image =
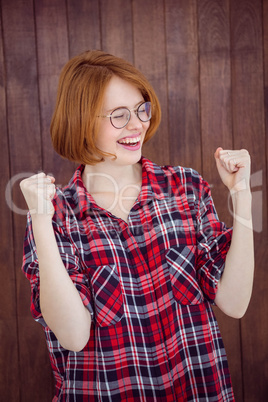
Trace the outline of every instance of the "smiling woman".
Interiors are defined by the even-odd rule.
[[[141,148],[149,128],[151,115],[143,115],[145,112],[144,99],[139,89],[128,82],[114,75],[107,85],[103,99],[103,111],[114,110],[110,113],[108,120],[105,115],[99,124],[99,130],[96,139],[96,144],[97,148],[107,155],[104,159],[100,166],[105,170],[108,169],[106,165],[113,161],[113,166],[120,165],[131,165],[137,163],[141,157]],[[119,107],[116,105],[126,105]],[[144,117],[141,120],[140,116]],[[111,157],[113,154],[115,158]],[[131,153],[125,151],[131,151]]]
[[[99,51],[86,52],[71,59],[62,70],[55,109],[51,124],[51,137],[55,150],[62,156],[70,160],[86,164],[94,164],[100,161],[107,154],[98,148],[95,142],[101,121],[99,117],[111,113],[116,109],[129,104],[129,98],[126,103],[122,103],[123,99],[117,99],[118,104],[112,99],[106,99],[107,106],[103,105],[104,95],[109,96],[106,90],[107,86],[111,85],[111,80],[122,79],[125,85],[130,84],[138,93],[138,103],[131,104],[129,109],[138,107],[143,101],[150,102],[153,111],[151,117],[150,126],[143,141],[147,141],[155,134],[161,119],[161,111],[158,99],[153,88],[143,74],[127,61]],[[148,113],[148,103],[145,112]],[[141,116],[141,110],[137,114]],[[114,122],[114,118],[109,119]]]
[[[228,315],[238,318],[244,314],[250,299],[253,276],[253,249],[251,219],[251,196],[249,187],[250,159],[247,150],[231,151],[218,148],[215,153],[216,166],[223,182],[230,191],[234,208],[234,229],[229,229],[218,219],[207,182],[193,169],[169,166],[160,167],[142,156],[142,146],[155,132],[160,122],[160,107],[155,93],[143,75],[131,65],[114,56],[97,51],[84,53],[71,60],[64,68],[61,76],[56,107],[51,126],[51,133],[55,149],[64,157],[81,162],[67,186],[62,189],[54,187],[55,179],[42,173],[21,182],[21,188],[29,208],[25,241],[23,269],[31,283],[32,295],[31,311],[34,317],[44,327],[56,382],[55,401],[76,400],[125,401],[235,401],[224,346],[212,308],[214,302]],[[241,216],[247,223],[247,228],[241,223]]]

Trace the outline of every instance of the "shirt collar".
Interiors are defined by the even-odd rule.
[[[87,190],[83,182],[82,178],[82,174],[84,170],[85,165],[81,165],[75,170],[74,174],[69,183],[63,190],[68,199],[70,197],[70,203],[74,210],[81,216],[86,212],[88,213],[90,209],[101,209],[96,203],[94,199]]]
[[[154,199],[163,199],[164,195],[163,191],[164,177],[163,170],[158,166],[146,158],[142,157],[139,163],[142,165],[142,188],[137,200],[137,202],[141,207]],[[96,203],[94,199],[87,190],[82,179],[82,174],[84,170],[84,165],[80,165],[76,170],[68,185],[63,190],[66,195],[71,197],[72,201],[71,204],[74,204],[74,208],[82,215],[86,212],[88,213],[90,209],[94,209],[103,210]]]
[[[152,162],[148,159],[142,157],[140,161],[142,165],[142,187],[138,199],[142,205],[147,204],[150,200],[155,199],[163,199],[164,195],[162,186],[164,183],[164,179],[163,170],[158,166]]]

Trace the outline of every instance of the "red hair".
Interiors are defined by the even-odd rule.
[[[154,90],[143,74],[130,63],[120,58],[98,50],[87,51],[71,59],[64,67],[61,73],[59,83],[56,104],[50,127],[52,142],[55,150],[62,156],[72,161],[92,165],[102,161],[107,154],[98,149],[95,144],[96,136],[98,132],[98,124],[99,120],[97,117],[101,112],[105,90],[109,82],[113,76],[117,76],[127,81],[139,89],[145,100],[152,102],[152,116],[148,130],[147,130],[144,142],[147,142],[155,133],[160,123],[161,117],[161,111],[159,102]]]

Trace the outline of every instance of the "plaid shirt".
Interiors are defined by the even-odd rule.
[[[58,189],[54,199],[55,213],[53,220],[54,231],[62,260],[85,305],[92,314],[92,322],[89,342],[81,352],[73,352],[62,348],[55,336],[43,319],[39,303],[39,277],[38,262],[29,214],[25,240],[23,270],[31,285],[32,295],[31,310],[35,320],[43,324],[56,384],[55,401],[171,401],[233,401],[234,399],[224,346],[211,306],[216,295],[217,285],[224,268],[225,257],[230,245],[231,233],[218,219],[207,183],[192,169],[170,166],[160,167],[142,157],[142,189],[130,212],[127,223],[99,207],[84,187],[81,176],[84,166],[78,168],[69,184],[64,189]]]

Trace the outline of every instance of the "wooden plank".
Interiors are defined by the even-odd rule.
[[[36,64],[33,12],[30,1],[22,3],[21,1],[15,8],[9,0],[2,0],[2,12],[6,77],[7,120],[8,132],[9,152],[11,156],[10,165],[10,174],[13,180],[18,175],[24,176],[24,172],[33,172],[41,168],[42,164],[40,140],[40,127],[38,105],[38,90],[36,80],[37,75]],[[14,213],[14,248],[19,251],[15,253],[15,266],[20,268],[22,254],[21,250],[25,227],[25,215]],[[28,315],[29,305],[29,299],[23,295],[25,288],[23,284],[27,283],[19,271],[17,276],[19,303],[19,313]],[[12,189],[12,200],[17,207],[23,210],[25,206],[21,192],[18,185],[19,177],[15,182]]]
[[[34,401],[43,402],[52,401],[55,389],[54,384],[54,380],[49,359],[48,351],[46,345],[45,336],[42,327],[33,320],[31,316],[24,317],[25,322],[23,330],[23,348],[27,350],[23,352],[27,355],[26,361],[22,364],[22,369],[28,371],[22,376],[21,389],[21,401],[25,402]]]
[[[1,167],[0,188],[2,189],[0,197],[0,209],[1,235],[0,262],[1,260],[0,275],[0,281],[2,285],[0,295],[0,304],[2,307],[0,311],[0,337],[1,341],[0,346],[0,395],[3,400],[8,400],[15,402],[19,400],[19,387],[16,386],[20,377],[19,368],[18,341],[18,333],[16,311],[16,288],[15,271],[13,249],[14,251],[13,240],[13,232],[11,211],[6,201],[5,190],[10,179],[10,159],[8,137],[6,115],[6,89],[5,70],[3,50],[3,39],[1,35],[0,42],[0,129],[1,134],[0,163]],[[2,21],[0,18],[0,31],[2,34]],[[9,389],[13,390],[12,394]]]
[[[1,375],[0,384],[1,400],[6,401],[16,402],[20,400],[20,391],[19,382],[20,376],[18,358],[17,328],[16,317],[15,319],[14,315],[3,319],[1,317],[0,324],[1,347],[0,364]],[[6,283],[6,277],[5,280]]]
[[[214,161],[211,164],[211,157],[218,146],[229,149],[232,148],[232,127],[231,104],[231,71],[230,52],[229,19],[228,0],[222,1],[201,0],[198,4],[199,47],[200,59],[200,90],[202,106],[201,111],[202,142],[203,156],[203,169],[213,183],[218,176]]]
[[[168,114],[170,145],[170,159],[172,164],[192,167],[201,173],[201,142],[200,122],[199,81],[198,46],[197,15],[196,0],[183,0],[179,2],[172,0],[165,1],[166,19],[166,35],[167,57],[168,79]],[[162,59],[161,63],[164,63],[162,54]]]
[[[145,75],[154,88],[161,104],[162,112],[162,121],[157,133],[144,147],[144,155],[159,164],[166,164],[170,163],[169,152],[168,123],[168,109],[167,104],[168,100],[167,89],[166,50],[165,37],[165,13],[164,2],[161,0],[157,0],[153,2],[145,2],[142,0],[133,1],[133,32],[134,54],[134,63]]]
[[[68,21],[69,37],[69,45],[70,57],[72,57],[87,50],[94,49],[100,49],[101,45],[100,36],[100,23],[99,0],[93,0],[90,1],[86,0],[67,0]]]
[[[15,8],[13,2],[2,0],[2,12],[4,39],[4,50],[6,66],[7,88],[7,109],[10,151],[12,158],[10,162],[11,176],[21,175],[25,172],[35,172],[42,168],[40,129],[39,103],[38,94],[34,19],[33,4],[32,0],[26,0],[22,2],[17,2]],[[21,390],[20,401],[39,400],[41,395],[48,398],[51,394],[47,386],[46,376],[50,375],[39,362],[46,347],[44,343],[40,344],[40,333],[33,330],[33,326],[39,327],[33,321],[29,311],[30,299],[29,284],[20,271],[22,259],[22,245],[25,229],[25,214],[13,213],[14,225],[14,242],[17,290],[17,297],[19,301],[17,309],[18,318],[20,367],[20,377],[17,382],[17,389]],[[13,186],[13,199],[15,204],[21,208],[26,208],[18,184],[18,179]]]
[[[265,158],[264,97],[263,52],[263,36],[262,29],[263,19],[262,0],[241,0],[231,3],[231,26],[233,58],[232,71],[233,92],[232,96],[233,108],[234,143],[236,148],[247,148],[252,156],[252,172],[261,184],[259,188],[261,197],[255,197],[259,194],[253,192],[253,210],[255,219],[259,215],[263,218],[266,211],[261,206],[260,200],[263,206],[267,205]],[[243,373],[244,377],[244,401],[248,402],[254,400],[262,401],[267,399],[268,347],[267,341],[268,325],[267,319],[268,311],[268,281],[266,272],[267,258],[267,223],[262,218],[263,228],[255,227],[255,254],[256,268],[254,288],[251,303],[246,315],[242,320]]]
[[[43,165],[43,170],[47,173],[52,173],[56,179],[56,184],[64,185],[67,184],[74,171],[74,164],[60,157],[53,149],[50,136],[50,123],[54,108],[60,71],[69,58],[68,40],[67,19],[66,5],[64,0],[55,2],[50,0],[48,1],[39,0],[35,2],[35,16],[38,63],[39,104],[40,112]],[[46,394],[42,394],[43,401],[51,399],[54,392],[54,383],[44,336],[41,328],[35,326],[35,329],[30,321],[27,328],[32,327],[32,331],[38,331],[39,335],[38,341],[39,341],[40,354],[38,363],[43,369],[43,373],[41,381],[46,383]],[[40,378],[34,379],[39,387]],[[30,338],[31,330],[26,334]],[[34,360],[32,364],[37,363]]]
[[[265,112],[265,126],[266,148],[266,155],[268,155],[268,0],[264,0],[263,3],[263,43],[264,55],[263,53],[264,59],[264,88],[265,104],[264,108]],[[263,185],[266,186],[266,194],[268,194],[268,158],[266,158],[266,184],[264,181]],[[266,203],[266,209],[264,206],[263,216],[263,220],[268,226],[268,206]]]
[[[200,61],[200,85],[201,107],[202,153],[203,175],[212,187],[212,193],[217,211],[220,217],[226,224],[231,225],[232,221],[231,216],[228,211],[228,191],[221,182],[215,165],[214,152],[220,146],[226,149],[232,149],[231,86],[230,40],[229,11],[229,1],[199,0],[198,6],[199,47]],[[215,311],[223,338],[228,358],[236,401],[243,401],[240,332],[240,326],[239,321],[226,316],[217,309]]]
[[[133,45],[132,22],[132,13],[131,0],[100,0],[101,35],[101,42],[102,50],[123,58],[133,63]]]
[[[74,168],[74,164],[60,157],[53,149],[50,134],[50,124],[55,104],[59,77],[61,70],[69,58],[68,43],[67,18],[65,0],[61,0],[56,2],[52,0],[37,0],[35,4],[36,32],[37,38],[38,70],[39,98],[41,125],[43,169],[46,173],[51,173],[55,176],[57,184],[66,185],[73,174]]]

